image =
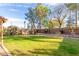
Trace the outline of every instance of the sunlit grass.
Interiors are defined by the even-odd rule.
[[[48,56],[73,56],[71,55],[79,56],[79,39],[64,38],[62,37],[55,37],[51,38],[53,37],[41,36],[8,36],[4,37],[4,44],[8,49],[11,53],[13,55],[29,56],[42,56],[40,55],[45,56],[43,55]]]
[[[57,38],[52,38],[44,36],[8,36],[4,38],[4,43],[5,45],[11,53],[13,55],[50,55],[46,53],[51,52],[46,50],[51,50],[49,49],[55,50],[59,48],[61,42],[63,42],[63,38],[59,38],[55,39]],[[43,51],[45,50],[48,52]],[[53,55],[53,54],[52,53],[52,55]]]

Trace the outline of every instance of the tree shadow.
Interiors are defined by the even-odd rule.
[[[54,55],[63,56],[79,56],[79,45],[78,47],[79,41],[78,42],[74,39],[72,39],[64,38],[63,42],[61,43],[59,48]],[[77,44],[76,45],[76,43],[77,43]]]
[[[68,41],[67,40],[66,38],[63,39],[63,42],[60,43],[60,45],[58,49],[45,49],[45,48],[42,49],[40,48],[40,49],[29,50],[28,52],[32,53],[32,55],[39,56],[42,55],[42,56],[79,56],[79,47],[78,44],[76,44],[76,42],[74,42],[73,40],[69,41],[70,39],[68,39]],[[70,43],[71,41],[73,41],[73,43]],[[68,42],[69,41],[69,42]],[[79,43],[79,42],[78,42]],[[52,46],[51,47],[52,47]]]
[[[21,40],[27,40],[40,42],[48,42],[51,43],[49,42],[53,43],[52,42],[51,40],[54,39],[52,40],[57,39],[59,38],[51,37],[53,38],[46,36],[6,36],[8,37],[4,37],[4,39],[13,40],[18,40],[16,41]],[[58,41],[53,41],[53,42],[57,42]],[[50,41],[48,40],[49,38],[50,40]],[[60,37],[60,39],[61,39],[61,38]]]
[[[56,50],[54,49],[33,49],[35,50],[30,51],[32,50],[27,51],[33,54],[31,55],[38,56],[50,56],[54,55],[54,54]]]
[[[18,55],[21,55],[21,56],[30,56],[31,55],[31,56],[39,56],[42,55],[42,56],[79,56],[79,46],[78,45],[79,44],[79,40],[76,41],[75,39],[72,40],[72,39],[69,38],[63,38],[63,41],[62,42],[57,42],[57,41],[44,41],[44,40],[42,40],[42,39],[47,39],[48,38],[48,39],[51,39],[49,37],[44,37],[44,36],[42,36],[40,37],[40,36],[27,36],[27,37],[23,37],[23,36],[22,37],[17,36],[17,37],[12,37],[13,40],[30,40],[30,41],[36,41],[36,42],[49,42],[49,43],[58,43],[59,45],[58,49],[54,49],[52,48],[51,49],[50,48],[49,49],[44,47],[44,48],[36,48],[32,50],[28,50],[28,51],[30,54],[27,53],[23,53],[21,50],[17,50],[16,48],[15,50],[18,53]],[[12,54],[15,54],[12,52]],[[51,47],[53,47],[52,45]],[[9,37],[8,38],[10,39]],[[41,40],[40,39],[41,39]],[[53,39],[54,40],[54,39]]]
[[[30,56],[30,54],[25,53],[20,50],[16,49],[13,51],[14,52],[11,52],[12,55],[18,56]],[[15,55],[14,51],[16,52],[16,55]]]

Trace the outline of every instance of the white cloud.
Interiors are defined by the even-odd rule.
[[[9,11],[17,12],[19,10],[15,9],[9,9]]]
[[[18,4],[17,7],[23,7],[28,8],[30,6],[22,4]]]
[[[59,3],[48,3],[46,4],[53,5],[57,5]]]
[[[5,6],[9,4],[0,3],[0,6]]]
[[[25,19],[12,18],[8,18],[7,17],[8,21],[2,25],[5,27],[7,27],[11,25],[17,26],[21,28],[25,27],[24,26],[24,21]],[[26,23],[27,23],[27,22],[26,21]],[[27,27],[27,24],[26,25]]]
[[[22,7],[24,5],[18,4],[17,7]]]

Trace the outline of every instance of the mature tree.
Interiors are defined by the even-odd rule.
[[[43,5],[44,4],[39,3],[39,5],[38,3],[35,9],[36,11],[36,15],[38,16],[39,22],[38,24],[40,25],[38,25],[40,29],[41,29],[43,22],[47,16],[49,12],[49,11],[48,7]]]
[[[15,35],[19,34],[20,29],[16,26],[9,26],[7,29],[6,35]]]
[[[49,29],[58,28],[59,27],[59,23],[58,23],[57,19],[54,19],[50,20],[45,20],[44,22],[44,26]],[[64,23],[65,22],[61,23],[64,24]]]
[[[25,19],[29,21],[29,24],[31,28],[32,34],[36,33],[34,32],[36,20],[36,14],[34,9],[32,8],[28,8],[28,12],[25,13],[25,17],[26,15]]]
[[[57,5],[54,10],[53,15],[54,19],[55,17],[56,19],[59,24],[60,33],[62,30],[61,30],[63,23],[63,22],[65,19],[67,15],[66,8],[64,5]]]
[[[76,28],[75,29],[76,33],[78,29],[77,22],[78,18],[77,17],[77,13],[78,7],[78,3],[67,3],[69,4],[65,4],[68,8],[70,11],[70,27],[69,27],[71,30],[72,23],[71,24],[72,20],[71,15],[71,11],[75,11],[75,12],[76,16],[75,14],[76,19],[75,22],[76,20],[75,24]],[[69,31],[71,32],[73,31]]]
[[[1,25],[7,21],[7,19],[1,16],[0,17],[0,37],[1,35],[0,40],[0,45],[3,45],[3,25]]]

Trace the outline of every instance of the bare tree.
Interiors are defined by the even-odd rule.
[[[54,19],[55,17],[56,19],[59,24],[60,33],[62,30],[61,29],[64,21],[67,15],[66,10],[66,9],[65,5],[57,5],[54,10],[53,15]]]

